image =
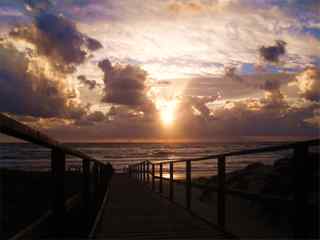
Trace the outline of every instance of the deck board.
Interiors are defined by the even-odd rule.
[[[112,180],[110,190],[110,197],[99,224],[95,236],[97,238],[121,238],[144,239],[160,239],[187,238],[218,239],[225,238],[225,235],[199,219],[193,216],[183,209],[156,194],[151,192],[146,186],[139,184],[134,180],[125,175],[115,174]]]

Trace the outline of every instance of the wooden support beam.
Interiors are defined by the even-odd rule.
[[[225,157],[223,156],[218,158],[218,202],[217,206],[218,218],[218,225],[222,228],[224,229],[225,228],[226,216],[226,206],[225,179],[226,178],[225,173]]]
[[[186,162],[186,181],[185,179],[186,187],[185,185],[186,189],[186,208],[189,209],[191,208],[191,161],[189,160],[187,161]]]
[[[159,168],[159,172],[160,176],[159,183],[159,193],[161,194],[163,191],[163,165],[161,162],[159,165],[160,170]]]
[[[90,213],[90,161],[86,159],[84,159],[82,160],[83,176],[83,206],[85,214],[86,219],[89,219]]]
[[[142,172],[143,176],[143,183],[147,182],[146,181],[146,162],[143,162],[142,164],[142,168],[143,174]]]
[[[306,162],[308,155],[308,145],[302,145],[295,148],[294,151],[294,155],[292,163],[293,183],[293,187],[294,193],[293,191],[294,206],[293,215],[294,213],[293,220],[293,237],[300,239],[304,238],[304,239],[308,238],[311,223],[309,214],[308,205],[308,189],[312,183],[312,181],[309,181],[310,178],[307,165],[311,163]]]
[[[62,234],[64,225],[63,221],[65,218],[66,209],[65,204],[65,172],[66,158],[65,153],[58,149],[52,149],[51,154],[51,163],[53,196],[52,200],[53,222],[56,233],[58,235]]]
[[[174,194],[173,183],[173,170],[174,172],[173,166],[173,162],[170,162],[169,165],[170,183],[169,181],[169,200],[172,201],[173,201]]]
[[[155,188],[155,166],[156,165],[152,164],[152,189],[154,192]]]
[[[146,167],[147,165],[146,173],[147,171],[147,182],[149,185],[150,181],[150,171],[149,166],[150,168],[150,164],[148,161]]]

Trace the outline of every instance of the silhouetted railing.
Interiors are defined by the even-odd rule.
[[[222,229],[226,230],[226,194],[235,195],[252,200],[257,200],[281,202],[292,202],[295,210],[295,215],[293,221],[293,237],[302,238],[308,235],[309,228],[307,219],[308,219],[307,211],[308,207],[308,185],[309,187],[307,165],[305,161],[308,155],[308,151],[310,146],[320,145],[320,139],[313,140],[268,147],[239,151],[230,152],[202,157],[198,158],[160,161],[154,162],[146,161],[135,164],[128,167],[128,171],[129,175],[137,178],[139,182],[146,183],[150,183],[150,175],[151,177],[151,184],[152,190],[156,190],[156,179],[158,179],[158,193],[163,194],[163,180],[169,181],[169,200],[174,202],[174,182],[178,182],[173,178],[174,172],[174,163],[185,163],[185,207],[191,211],[192,186],[204,188],[196,184],[192,184],[191,178],[192,172],[191,164],[194,162],[208,160],[217,160],[218,165],[217,180],[217,187],[210,187],[210,190],[217,192],[217,220],[218,226]],[[293,172],[293,188],[294,190],[292,199],[284,198],[277,196],[269,196],[232,189],[226,188],[226,165],[227,157],[271,152],[294,149],[294,155],[290,162],[291,168]],[[169,164],[169,178],[163,178],[163,168],[164,164]],[[159,176],[155,176],[155,167],[159,165]]]
[[[38,226],[49,219],[54,229],[55,237],[63,237],[65,220],[67,210],[72,207],[73,200],[79,198],[82,203],[82,210],[84,214],[83,218],[87,221],[89,226],[93,221],[107,189],[109,181],[114,170],[110,164],[105,164],[91,157],[84,153],[66,146],[40,132],[2,114],[0,114],[0,132],[10,136],[51,149],[51,165],[52,185],[47,187],[52,189],[51,209],[36,221],[15,235],[14,240],[28,234],[31,232]],[[66,199],[65,194],[65,179],[64,179],[66,171],[66,155],[70,155],[82,159],[82,175],[83,183],[81,196],[74,196],[70,199]],[[25,206],[31,208],[33,206]]]

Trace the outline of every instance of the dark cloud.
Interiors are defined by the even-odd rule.
[[[260,100],[250,99],[241,101],[229,102],[226,107],[219,108],[213,112],[214,118],[215,119],[212,123],[211,133],[212,134],[227,136],[259,136],[263,137],[274,136],[290,136],[313,137],[317,135],[316,126],[311,126],[305,120],[314,116],[313,111],[320,106],[316,104],[305,106],[293,107],[288,104],[281,93],[276,91]]]
[[[94,51],[95,51],[103,47],[101,43],[97,40],[89,37],[86,37],[85,40],[86,40],[86,44],[89,50]]]
[[[267,79],[268,80],[265,80],[263,84],[260,85],[260,88],[267,91],[272,91],[280,89],[281,83],[280,81]]]
[[[52,1],[48,0],[23,0],[25,4],[28,11],[31,11],[36,13],[43,12],[47,11],[52,5]]]
[[[188,96],[183,98],[180,108],[190,108],[192,115],[197,115],[203,117],[204,119],[208,119],[210,116],[210,110],[207,104],[210,103],[214,102],[220,97],[216,96]]]
[[[297,79],[297,84],[300,91],[300,95],[306,99],[312,101],[320,101],[320,71],[318,68],[314,67],[310,67],[305,69],[302,73],[298,74]]]
[[[79,32],[75,24],[62,16],[58,16],[48,13],[41,13],[35,17],[34,25],[17,27],[9,34],[15,38],[24,40],[32,44],[36,47],[38,54],[45,56],[50,60],[56,69],[65,73],[75,71],[76,66],[84,62],[89,55],[89,51],[95,51],[103,46],[98,41],[87,36]]]
[[[99,63],[99,67],[104,73],[105,93],[102,101],[108,103],[127,106],[141,109],[144,111],[154,111],[154,106],[150,99],[147,96],[147,91],[148,89],[146,85],[147,77],[147,72],[137,66],[129,65],[119,65],[121,64],[112,65],[107,58]]]
[[[278,90],[283,85],[288,84],[288,82],[294,81],[294,76],[293,74],[283,73],[273,73],[257,72],[256,74],[246,75],[241,75],[237,73],[237,71],[236,67],[232,66],[233,67],[226,67],[225,70],[225,77],[232,80],[233,81],[238,82],[248,87],[259,89],[267,91],[271,91]]]
[[[48,78],[43,72],[34,70],[30,72],[30,65],[31,63],[26,54],[18,51],[13,46],[1,44],[0,47],[0,112],[5,112],[20,115],[27,115],[39,117],[62,117],[79,118],[85,113],[85,109],[78,105],[73,99],[75,95],[73,91],[67,89],[63,82]]]
[[[80,82],[87,86],[89,86],[87,87],[91,90],[95,89],[98,85],[96,81],[92,80],[89,80],[85,77],[87,76],[81,75],[77,77]]]
[[[259,49],[260,56],[266,61],[275,63],[279,62],[279,58],[286,53],[286,48],[285,50],[286,42],[281,40],[277,40],[275,44],[275,45],[267,47],[263,46]]]
[[[246,81],[245,80],[239,76],[236,72],[237,68],[234,66],[229,66],[231,67],[226,67],[225,70],[225,77],[229,78],[231,79],[242,83]]]
[[[100,111],[93,111],[95,112],[88,113],[80,118],[76,119],[74,125],[84,126],[88,126],[95,125],[102,122],[107,122],[108,120],[108,116],[104,113]]]

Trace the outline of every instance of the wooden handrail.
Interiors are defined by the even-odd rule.
[[[63,236],[64,222],[66,210],[65,187],[66,155],[70,155],[82,159],[82,164],[83,186],[82,192],[83,200],[83,205],[85,213],[85,218],[89,221],[91,215],[90,212],[94,209],[90,205],[94,205],[98,203],[98,200],[102,194],[107,188],[109,180],[113,172],[112,166],[97,160],[82,152],[69,147],[51,138],[45,134],[13,119],[5,115],[0,113],[0,132],[12,137],[14,137],[44,147],[51,149],[51,158],[52,188],[53,192],[52,197],[52,215],[55,226],[57,237]],[[89,166],[93,163],[93,171],[92,173]],[[93,180],[93,184],[91,184],[91,180]],[[94,195],[91,197],[88,195]],[[93,191],[90,190],[91,187]]]
[[[216,191],[218,195],[217,210],[217,221],[219,226],[224,230],[226,226],[226,195],[228,194],[235,195],[253,200],[266,200],[283,202],[284,201],[289,201],[294,204],[295,214],[293,221],[293,228],[294,230],[293,237],[300,238],[307,236],[309,227],[307,222],[308,202],[308,191],[306,187],[310,185],[308,176],[307,165],[304,159],[308,154],[308,147],[318,145],[320,145],[320,139],[312,139],[314,140],[304,141],[274,146],[238,151],[229,152],[220,154],[216,154],[203,157],[175,160],[155,161],[153,162],[148,160],[135,164],[129,166],[128,169],[132,176],[139,176],[141,173],[139,167],[147,163],[152,165],[152,190],[155,190],[155,179],[159,179],[159,192],[162,193],[162,184],[163,180],[169,180],[169,200],[173,202],[173,182],[175,181],[173,178],[173,164],[184,162],[186,163],[186,168],[185,172],[186,176],[185,186],[186,192],[186,208],[191,211],[191,188],[194,184],[191,183],[191,176],[192,172],[191,167],[191,162],[196,161],[213,160],[217,160],[218,168],[218,180],[217,187],[210,187],[210,190]],[[285,150],[288,150],[293,148],[294,152],[293,160],[290,163],[293,174],[293,178],[294,190],[292,199],[286,199],[274,196],[264,196],[254,193],[246,192],[233,189],[228,189],[226,186],[226,167],[227,157],[244,155],[255,154]],[[162,169],[164,164],[169,164],[169,168],[170,178],[164,178]],[[159,165],[160,176],[155,176],[155,165]]]
[[[42,146],[47,148],[60,150],[66,154],[81,158],[82,159],[87,159],[91,161],[97,161],[97,160],[86,154],[80,151],[68,147],[54,139],[51,138],[45,134],[28,126],[13,119],[1,113],[0,114],[0,133],[2,133],[22,140]]]
[[[262,153],[279,151],[283,150],[294,149],[301,146],[311,146],[320,145],[320,139],[314,139],[312,140],[304,141],[286,144],[275,146],[265,147],[261,148],[251,149],[239,151],[235,151],[218,154],[210,155],[202,157],[196,158],[190,158],[174,160],[155,161],[151,161],[147,160],[149,162],[153,164],[157,164],[164,163],[162,164],[173,162],[175,163],[189,161],[200,161],[217,159],[221,157],[224,157],[237,156],[255,154]]]

